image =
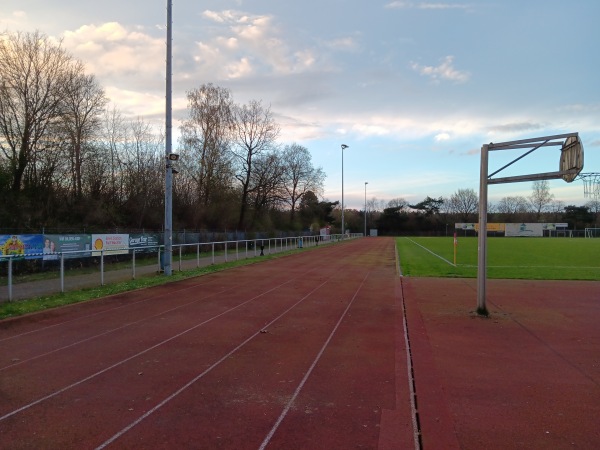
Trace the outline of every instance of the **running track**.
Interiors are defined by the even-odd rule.
[[[126,293],[78,305],[0,322],[0,448],[107,448],[288,449],[416,448],[407,369],[409,365],[402,325],[402,306],[393,239],[379,238],[357,240],[150,289]]]

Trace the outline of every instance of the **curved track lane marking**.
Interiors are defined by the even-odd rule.
[[[232,287],[210,295],[179,306],[171,309],[165,310],[152,316],[148,316],[142,319],[124,325],[119,327],[108,330],[98,334],[56,349],[10,364],[6,366],[0,367],[0,372],[7,369],[12,368],[19,365],[75,346],[123,329],[142,322],[168,313],[206,299],[218,294],[230,291],[238,287],[237,285]],[[134,306],[140,303],[165,296],[184,291],[191,288],[196,288],[204,286],[209,283],[205,283],[192,286],[162,294],[155,295],[142,300],[117,307],[108,309],[97,313],[84,316],[57,324],[17,335],[4,339],[0,339],[0,342],[17,337],[21,337],[38,331],[45,330],[76,321],[97,316],[97,315],[111,312],[129,306]],[[302,273],[298,276],[303,276],[315,270],[314,268]],[[292,279],[299,278],[297,276]]]
[[[166,314],[207,299],[214,296],[219,295],[232,290],[236,288],[236,286],[211,294],[207,296],[178,306],[144,318],[136,321],[130,322],[118,327],[107,330],[103,332],[72,343],[62,347],[34,356],[0,368],[0,372],[34,360],[84,343],[109,334],[143,322]]]
[[[110,312],[131,306],[134,306],[163,296],[170,295],[190,289],[198,288],[199,286],[203,286],[203,284],[196,285],[190,286],[165,293],[163,293],[130,303],[125,304],[104,310],[95,313],[82,316],[62,322],[15,335],[3,338],[0,338],[0,342],[2,342],[18,338],[28,335],[65,325],[81,320],[98,316]],[[77,303],[63,306],[65,308],[72,306],[79,305],[82,303]],[[117,296],[121,294],[113,294]],[[19,320],[19,317],[14,318]],[[106,296],[101,298],[107,298]],[[93,300],[99,300],[98,298]]]
[[[267,328],[272,325],[305,300],[329,281],[330,277],[307,294],[283,312],[261,328],[237,346],[222,357],[211,366],[166,398],[144,414],[107,440],[95,449],[100,450],[105,448],[144,420],[163,406],[172,400],[207,374],[261,333],[263,329]]]
[[[295,280],[291,279],[266,291],[230,309],[212,317],[150,347],[129,357],[118,362],[76,382],[62,388],[52,393],[27,404],[0,417],[0,422],[32,407],[86,382],[121,365],[138,357],[200,327],[249,303]]]
[[[262,450],[267,446],[277,430],[279,426],[286,416],[297,397],[323,354],[347,313],[368,277],[370,272],[365,275],[365,276],[342,314],[311,365],[298,386],[276,422],[263,441],[259,449]]]

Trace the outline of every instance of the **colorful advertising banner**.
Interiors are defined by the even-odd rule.
[[[91,235],[87,234],[63,235],[55,235],[44,235],[44,240],[43,259],[48,260],[59,259],[60,255],[54,253],[64,253],[65,259],[87,257],[91,256]]]
[[[128,254],[129,238],[129,234],[92,234],[91,237],[93,251],[92,256],[100,256],[103,250],[105,255],[110,254]]]
[[[43,249],[43,239],[42,235],[0,235],[0,255],[4,256],[11,255],[20,259],[34,259],[41,258]]]
[[[158,248],[161,244],[160,234],[129,234],[129,247],[136,250],[136,252],[156,252]]]
[[[455,223],[455,229],[466,230],[472,230],[479,231],[479,223]],[[505,232],[505,223],[487,223],[487,232]]]

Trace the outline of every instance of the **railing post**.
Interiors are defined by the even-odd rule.
[[[135,264],[136,260],[135,259],[136,251],[137,250],[133,249],[132,258],[132,279],[135,280],[136,274],[136,269]]]
[[[101,286],[104,286],[104,250],[101,250],[101,260],[100,264],[101,278]]]
[[[212,263],[214,266],[215,260],[215,254],[214,241],[212,244]]]
[[[60,283],[61,293],[65,293],[65,282],[64,263],[64,253],[61,253],[60,264]]]
[[[181,273],[182,269],[182,246],[184,246],[180,244],[179,247],[179,270]]]
[[[13,266],[12,261],[12,255],[9,255],[8,258],[8,300],[12,302],[13,296],[13,291],[12,274],[12,270]]]
[[[200,243],[198,243],[197,246],[197,268],[201,267],[200,266]]]

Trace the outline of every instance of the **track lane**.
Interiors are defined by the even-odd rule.
[[[171,448],[175,445],[199,446],[199,436],[210,437],[210,445],[223,445],[230,448],[248,448],[249,438],[258,445],[272,426],[310,366],[353,296],[360,302],[372,302],[372,293],[387,287],[383,279],[374,276],[364,297],[356,294],[361,277],[381,263],[381,248],[376,248],[373,255],[360,262],[356,253],[349,252],[350,245],[345,244],[334,251],[319,252],[319,262],[307,257],[260,264],[260,279],[273,286],[272,277],[298,273],[310,267],[312,275],[297,278],[281,287],[168,342],[101,373],[24,411],[0,421],[0,439],[40,448],[49,443],[66,448],[93,448],[131,424],[182,388],[182,392],[115,440],[116,447],[144,446]],[[185,321],[198,318],[212,308],[223,308],[237,297],[248,298],[248,284],[236,283],[237,287],[224,296],[169,313],[163,318],[111,334],[113,340],[104,342],[104,348],[85,345],[82,353],[58,350],[54,356],[66,354],[56,360],[54,377],[61,378],[101,358],[104,368],[111,352],[133,355],[136,348],[149,348],[163,330],[180,330]],[[391,356],[391,363],[382,365],[386,380],[377,383],[377,406],[370,405],[368,443],[376,446],[381,408],[394,409],[394,366],[393,346],[379,337],[372,340],[389,351],[375,358],[372,345],[348,366],[348,376],[336,386],[336,379],[320,378],[320,383],[332,383],[340,397],[350,388],[360,392],[364,402],[369,403],[369,377],[350,375],[362,366],[378,378],[382,375],[372,369],[380,365],[363,364],[365,360],[381,358],[380,362]],[[382,335],[394,329],[395,312],[389,306],[389,297],[383,296],[389,308],[375,308],[379,320],[364,329],[352,318],[355,313],[362,316],[372,307],[361,306],[356,313],[352,304],[322,355],[337,346],[340,353],[334,367],[347,358],[352,349],[334,344],[342,334],[347,337],[342,341],[356,343],[356,330],[361,334],[386,322]],[[315,366],[315,374],[325,365],[331,368],[324,373],[335,373],[324,359]],[[45,359],[41,357],[14,369],[20,371]],[[28,383],[44,385],[43,381],[29,373]],[[278,313],[284,314],[263,333],[264,328]],[[393,257],[386,256],[383,264],[394,266]],[[266,410],[258,424],[254,422],[261,408]],[[359,408],[351,408],[345,419],[355,416]],[[312,374],[307,380],[306,386],[314,386]],[[318,293],[305,296],[321,284]],[[284,428],[289,426],[286,416],[281,423]],[[282,438],[278,430],[273,435],[274,440]],[[297,408],[293,405],[289,417],[294,416]],[[53,367],[47,360],[40,367]],[[236,440],[242,447],[229,446]],[[299,304],[286,311],[299,298]],[[308,424],[299,421],[301,430]],[[4,394],[4,386],[0,386],[0,395]],[[230,271],[241,278],[245,275]],[[305,393],[301,388],[298,399]]]

